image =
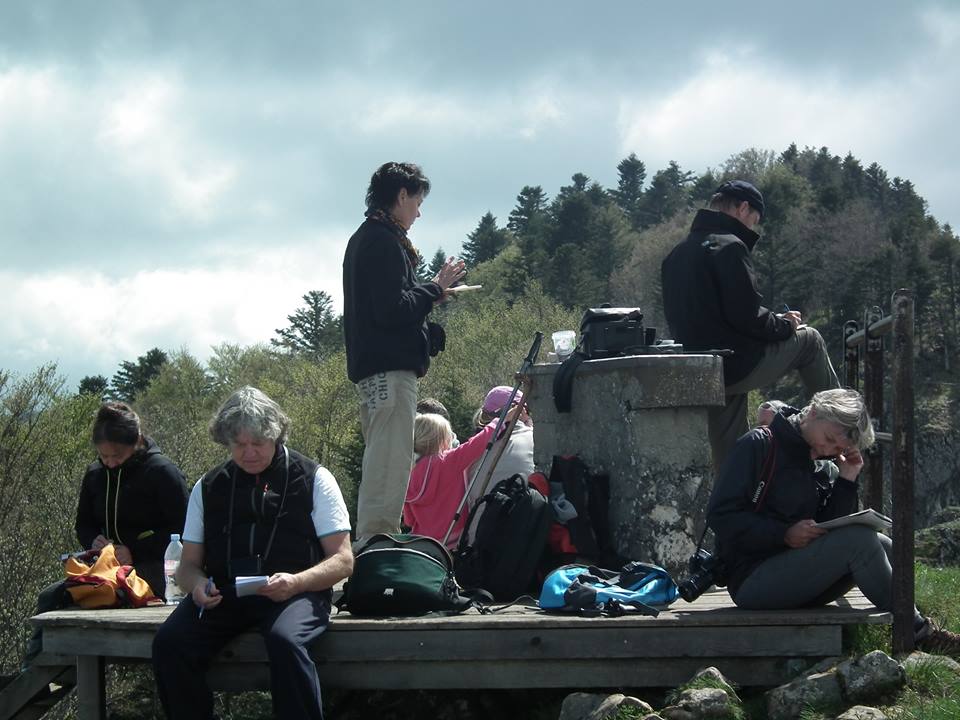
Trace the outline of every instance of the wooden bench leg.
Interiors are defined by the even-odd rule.
[[[77,674],[78,720],[106,720],[104,657],[98,656],[77,656]]]

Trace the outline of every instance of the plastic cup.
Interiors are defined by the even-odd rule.
[[[575,331],[569,330],[563,330],[552,333],[552,338],[554,346],[554,350],[557,356],[561,361],[565,359],[573,353],[575,347],[576,337]]]

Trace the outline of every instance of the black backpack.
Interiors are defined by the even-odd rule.
[[[482,497],[472,509],[454,556],[454,567],[458,583],[467,588],[481,588],[499,600],[512,600],[530,590],[535,580],[535,575],[546,546],[546,540],[552,518],[548,500],[521,475],[516,474],[497,483],[491,491]]]

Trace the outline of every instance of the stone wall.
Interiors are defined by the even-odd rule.
[[[528,398],[534,422],[535,458],[538,468],[549,469],[554,454],[578,454],[591,469],[609,473],[611,485],[610,517],[615,548],[623,557],[659,563],[673,573],[681,572],[703,526],[703,515],[712,485],[711,457],[707,435],[707,407],[723,403],[722,359],[711,355],[642,355],[583,362],[574,378],[571,413],[558,413],[553,402],[552,383],[558,364],[539,364],[532,369],[533,386]]]

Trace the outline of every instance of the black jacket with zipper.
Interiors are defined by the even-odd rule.
[[[78,540],[84,549],[89,549],[97,535],[102,535],[117,544],[125,545],[130,550],[138,575],[147,580],[155,594],[162,596],[164,591],[163,570],[163,556],[171,534],[182,534],[186,512],[188,493],[183,473],[159,448],[151,438],[146,437],[144,446],[117,468],[109,469],[98,460],[90,465],[82,481],[75,525]]]
[[[732,597],[749,574],[765,560],[789,549],[784,540],[787,529],[798,521],[811,518],[820,522],[856,512],[858,503],[858,483],[841,478],[832,481],[820,462],[811,459],[809,446],[789,418],[798,410],[789,408],[776,416],[770,426],[772,441],[761,428],[753,429],[739,440],[721,469],[714,486],[707,511],[707,523],[716,536],[716,551],[726,568],[726,583]],[[765,488],[762,501],[757,508],[753,501],[764,465],[773,444],[773,477]]]
[[[727,387],[746,377],[759,362],[767,345],[790,338],[794,331],[789,321],[775,314],[762,305],[762,296],[758,290],[751,254],[760,236],[731,216],[714,210],[700,210],[696,214],[688,237],[673,249],[662,263],[661,276],[664,312],[672,337],[683,345],[685,350],[732,349],[735,354],[723,358],[724,381]]]
[[[426,319],[434,304],[443,294],[440,286],[432,282],[420,283],[399,238],[393,230],[377,220],[368,217],[349,240],[343,263],[344,312],[343,317],[348,377],[354,383],[377,373],[398,370],[411,370],[419,377],[424,376],[430,364],[429,335]]]

